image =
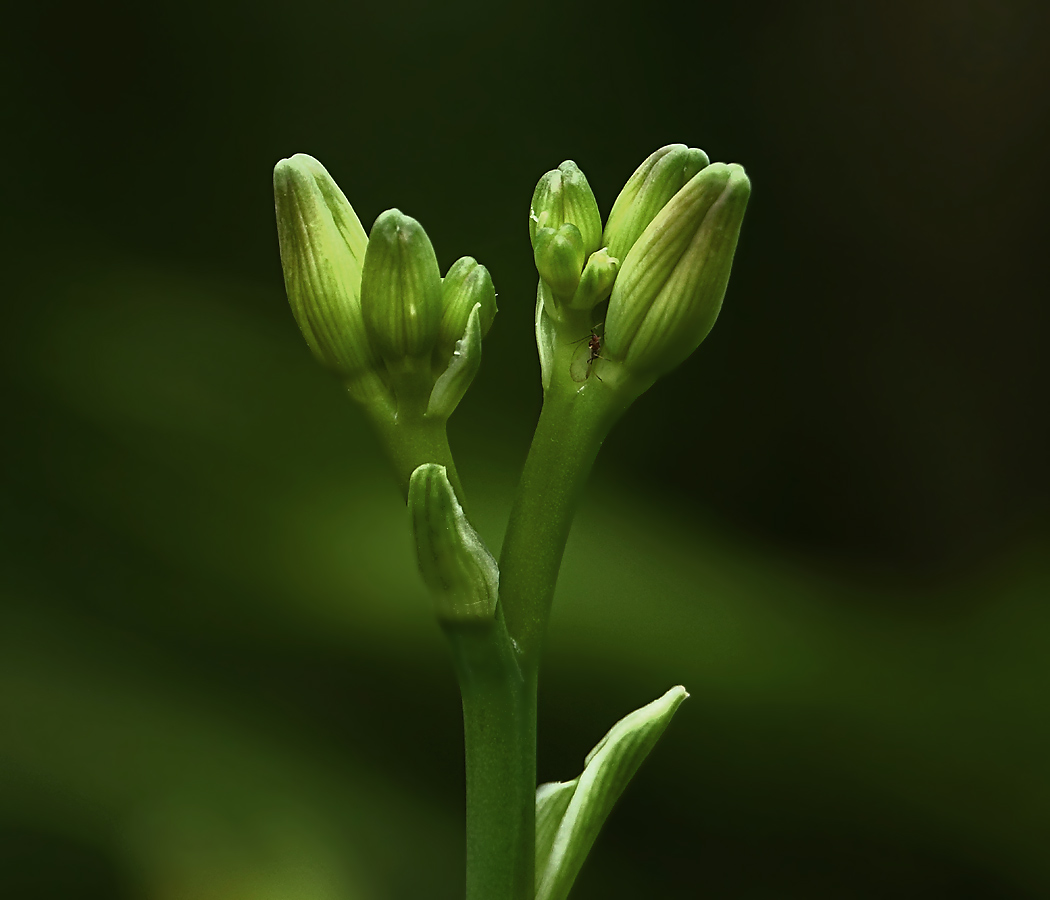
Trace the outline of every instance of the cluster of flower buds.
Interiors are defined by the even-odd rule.
[[[602,234],[601,219],[596,200],[584,175],[574,162],[568,160],[542,177],[535,190],[530,213],[530,232],[537,269],[548,292],[547,315],[560,322],[564,310],[589,311],[609,297],[620,262],[601,246]]]
[[[464,395],[480,365],[481,343],[496,315],[496,296],[488,270],[468,256],[456,261],[442,279],[432,244],[419,222],[393,208],[379,215],[367,237],[353,209],[324,167],[310,156],[299,154],[278,163],[274,171],[275,203],[285,283],[291,307],[305,339],[317,359],[344,379],[352,396],[370,407],[399,416],[447,419]]]
[[[577,311],[588,313],[608,298],[600,359],[617,364],[639,381],[649,382],[674,368],[693,352],[712,327],[720,311],[751,186],[741,166],[710,162],[704,151],[677,143],[657,150],[635,171],[616,200],[603,232],[595,198],[583,174],[571,160],[542,177],[534,193],[529,228],[540,279],[537,310],[537,338],[546,341],[543,321],[548,317],[555,331]]]

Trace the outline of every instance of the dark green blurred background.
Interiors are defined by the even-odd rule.
[[[44,3],[5,12],[4,281],[0,356],[4,396],[0,641],[0,897],[192,900],[389,900],[462,897],[462,766],[456,686],[412,564],[402,504],[362,418],[310,359],[283,300],[270,176],[277,159],[304,150],[323,160],[366,223],[393,205],[424,222],[444,267],[468,252],[490,267],[501,299],[481,376],[452,422],[451,436],[483,534],[495,549],[540,399],[531,325],[535,279],[525,226],[532,189],[541,173],[571,157],[586,171],[604,213],[638,162],[659,145],[680,140],[746,166],[755,186],[723,315],[698,354],[644,397],[608,441],[566,556],[542,689],[539,777],[565,780],[614,720],[681,681],[693,694],[617,809],[578,884],[576,898],[1030,898],[1050,896],[1050,774],[1046,399],[1046,275],[1048,6],[1039,0],[920,0],[910,3],[579,4],[252,2]]]

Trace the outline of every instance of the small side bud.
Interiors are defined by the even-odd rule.
[[[591,310],[610,296],[619,268],[619,260],[609,255],[607,247],[592,253],[583,271],[578,286],[570,304],[570,308],[580,310]]]
[[[445,466],[424,463],[411,474],[407,505],[411,517],[420,571],[434,598],[439,621],[451,622],[491,621],[495,614],[498,597],[499,574],[497,564],[468,521],[448,479]]]
[[[629,371],[642,378],[656,378],[680,364],[710,332],[720,310],[750,192],[750,182],[741,166],[715,163],[700,172],[668,202],[631,248],[613,287],[607,316],[603,356],[622,363]]]
[[[361,277],[368,239],[353,209],[330,175],[318,161],[304,153],[279,161],[274,170],[275,207],[285,285],[292,312],[311,351],[322,364],[348,379],[354,379],[372,369],[377,361],[368,340],[361,308]]]
[[[577,227],[582,238],[585,257],[596,251],[601,245],[602,230],[600,213],[592,191],[586,178],[574,161],[567,160],[556,169],[548,172],[539,180],[533,196],[530,217],[530,236],[535,247],[537,232],[543,228],[557,229],[567,222]]]
[[[442,314],[441,276],[433,246],[419,222],[394,208],[378,216],[370,234],[362,272],[361,307],[369,335],[389,366],[397,367],[407,359],[417,359],[428,355],[437,342]]]
[[[437,377],[429,397],[425,415],[432,420],[445,420],[452,414],[472,383],[480,367],[482,352],[482,334],[480,322],[481,303],[479,301],[470,313],[461,339],[455,343],[443,372]]]
[[[606,225],[603,240],[612,255],[623,261],[634,243],[667,202],[702,169],[710,163],[705,151],[682,144],[672,144],[661,148],[652,154],[641,164],[628,181],[615,201]]]
[[[557,229],[544,227],[537,230],[534,242],[534,253],[535,263],[540,276],[550,286],[555,302],[568,302],[574,294],[579,283],[586,255],[583,239],[579,230],[573,223],[563,223]]]
[[[489,271],[472,257],[462,257],[453,264],[442,281],[442,299],[443,311],[440,326],[439,346],[445,356],[451,352],[455,344],[463,338],[469,316],[476,306],[480,304],[479,314],[480,334],[483,339],[490,329],[497,311],[495,290]]]

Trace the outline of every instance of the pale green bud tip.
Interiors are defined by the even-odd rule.
[[[420,571],[426,584],[434,596],[438,617],[443,620],[460,622],[491,620],[497,606],[499,577],[496,563],[468,521],[448,479],[445,467],[426,463],[415,470],[410,479],[408,506],[412,522]]]
[[[545,174],[538,183],[534,193],[530,215],[530,237],[535,245],[537,231],[542,228],[558,229],[562,224],[571,223],[577,227],[583,240],[585,256],[591,254],[601,246],[601,218],[595,198],[584,174],[573,161],[567,160],[556,169]]]
[[[454,263],[442,281],[443,311],[440,328],[440,342],[448,347],[463,338],[468,319],[475,305],[480,304],[479,317],[482,338],[488,333],[497,311],[495,291],[489,270],[471,257],[463,257]]]
[[[369,237],[362,275],[361,304],[368,333],[388,362],[421,357],[429,353],[437,341],[442,311],[441,278],[433,246],[419,222],[394,208],[381,214],[374,224]]]
[[[537,269],[541,277],[550,287],[556,301],[560,299],[567,301],[573,296],[579,283],[582,270],[586,256],[583,239],[578,228],[570,223],[565,223],[556,229],[544,227],[537,230],[534,245],[534,256]]]
[[[710,332],[721,307],[751,186],[742,166],[718,163],[706,167],[667,203],[638,239],[625,260],[613,288],[606,323],[604,353],[641,377],[657,377],[681,363]]]
[[[587,262],[570,305],[572,309],[590,310],[609,297],[619,269],[619,260],[609,255],[607,247],[593,253]]]
[[[602,238],[612,254],[618,258],[624,259],[636,240],[667,202],[709,162],[707,154],[698,148],[690,148],[683,144],[672,144],[661,148],[649,156],[632,175],[615,201]]]
[[[308,345],[321,363],[348,378],[355,377],[372,366],[374,359],[367,340],[360,305],[360,286],[366,238],[355,213],[338,187],[318,161],[304,154],[279,161],[274,170],[275,207],[285,284],[291,309]]]

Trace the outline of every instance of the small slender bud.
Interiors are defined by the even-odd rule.
[[[433,246],[419,222],[394,208],[378,216],[370,234],[362,272],[361,305],[368,334],[389,365],[397,366],[407,358],[417,359],[428,355],[437,342],[442,314],[441,276]]]
[[[492,621],[497,607],[499,576],[497,564],[468,521],[448,479],[445,466],[424,463],[412,473],[408,495],[408,506],[412,522],[420,571],[426,584],[434,596],[438,618],[446,622]]]
[[[534,241],[534,256],[537,269],[541,277],[550,286],[556,302],[567,302],[574,294],[578,285],[586,256],[583,239],[579,230],[573,223],[563,223],[557,229],[542,227],[537,230]]]
[[[701,170],[710,163],[705,151],[682,144],[672,144],[661,148],[649,156],[632,175],[616,199],[606,225],[603,240],[612,255],[623,261],[634,243],[657,214],[674,195]]]
[[[607,314],[603,356],[622,363],[629,371],[642,378],[655,378],[677,366],[700,344],[716,320],[728,282],[740,229],[750,192],[750,182],[741,166],[715,163],[702,170],[669,201],[640,236],[625,260],[614,285]]]
[[[370,370],[377,361],[368,341],[361,309],[361,277],[368,239],[354,211],[332,178],[318,161],[304,153],[279,161],[274,170],[275,206],[285,284],[292,312],[311,351],[322,364],[351,380]]]
[[[443,311],[440,326],[439,348],[446,356],[458,341],[463,338],[468,319],[475,306],[479,304],[480,332],[482,338],[486,336],[497,312],[496,295],[489,271],[472,257],[462,257],[453,264],[442,281],[442,295]]]
[[[480,323],[481,302],[478,302],[470,312],[462,337],[454,345],[444,370],[435,381],[429,397],[425,413],[427,418],[434,420],[446,420],[459,404],[480,368],[482,349],[482,335]]]
[[[530,218],[530,234],[534,247],[538,230],[542,228],[558,229],[563,224],[570,223],[576,226],[582,237],[585,257],[596,251],[601,245],[602,228],[601,219],[596,200],[584,174],[573,161],[567,160],[556,169],[548,172],[539,180],[533,196]]]
[[[609,255],[607,248],[602,248],[591,255],[583,271],[576,291],[570,304],[570,308],[580,310],[591,310],[610,296],[619,268],[619,260]]]

